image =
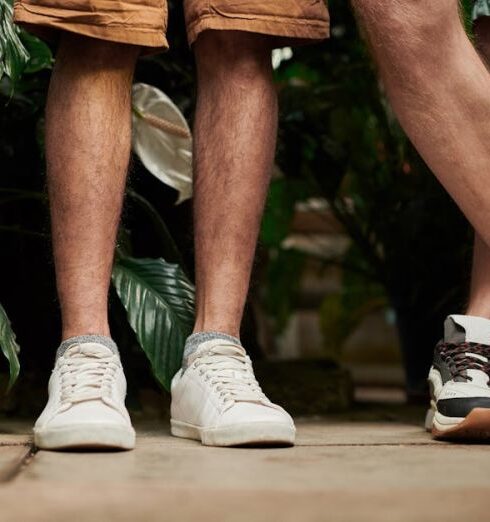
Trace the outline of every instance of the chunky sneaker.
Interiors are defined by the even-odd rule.
[[[133,449],[135,444],[135,433],[124,403],[126,392],[126,382],[119,356],[103,345],[93,342],[72,344],[57,360],[49,382],[49,401],[34,427],[34,435],[35,445],[42,449],[96,448]]]
[[[433,364],[429,374],[429,382],[431,390],[431,407],[426,416],[426,427],[438,439],[490,439],[490,320],[478,317],[459,315],[451,315],[446,319],[444,340],[436,346]]]
[[[242,347],[223,340],[219,339],[203,342],[189,358],[187,366],[178,372],[172,382],[171,431],[174,436],[199,440],[205,445],[214,446],[255,445],[293,445],[295,438],[295,427],[292,419],[286,411],[269,400],[262,391],[255,377],[250,359]]]

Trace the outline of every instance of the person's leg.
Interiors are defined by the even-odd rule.
[[[476,232],[475,238],[473,262],[470,292],[466,314],[472,316],[484,317],[490,319],[490,249]],[[490,66],[490,17],[480,17],[475,22],[474,28],[475,36],[475,44],[485,62]]]
[[[115,242],[120,216],[129,158],[131,129],[130,100],[133,70],[139,51],[137,47],[111,43],[64,33],[62,38],[49,90],[46,113],[46,146],[48,189],[50,201],[54,256],[63,328],[62,339],[89,334],[110,335],[107,316],[107,297],[114,252]]]
[[[130,151],[130,100],[133,71],[139,51],[138,47],[107,42],[65,33],[62,37],[50,86],[46,112],[46,148],[48,187],[51,211],[54,256],[63,326],[62,339],[49,387],[49,401],[34,428],[36,446],[46,449],[108,447],[127,449],[134,447],[135,435],[124,403],[126,383],[116,346],[110,338],[107,316],[107,297]]]
[[[271,40],[265,36],[247,32],[219,31],[204,31],[195,44],[198,78],[198,94],[194,140],[195,172],[194,198],[196,261],[196,319],[194,333],[187,341],[184,354],[184,371],[177,374],[172,384],[172,435],[195,438],[208,445],[232,445],[250,443],[269,443],[290,444],[294,442],[295,430],[291,417],[280,407],[271,403],[262,392],[254,376],[250,361],[239,339],[240,324],[246,298],[259,228],[274,158],[277,126],[277,96],[272,77],[271,54]]]
[[[352,0],[365,31],[391,103],[403,127],[429,166],[458,204],[487,244],[490,244],[490,185],[487,178],[490,159],[490,75],[464,31],[459,12],[459,2],[455,0],[436,0],[428,2],[405,0]]]
[[[490,249],[477,233],[475,234],[470,291],[468,302],[466,309],[466,314],[470,316],[475,316],[490,319]]]
[[[195,331],[219,331],[238,337],[243,310],[247,294],[259,227],[275,154],[277,123],[277,94],[272,80],[271,45],[266,37],[246,32],[205,31],[195,44],[198,79],[198,96],[194,134],[195,146],[195,175],[194,218],[196,265],[196,315]]]
[[[391,103],[403,127],[429,166],[461,208],[486,244],[490,246],[490,186],[488,179],[490,160],[490,75],[465,33],[459,14],[459,3],[455,0],[435,0],[428,2],[405,0],[352,0],[365,30]],[[432,402],[427,418],[427,426],[437,438],[490,438],[490,390],[487,385],[489,379],[490,339],[490,320],[466,315],[450,315],[445,324],[444,341],[437,346],[429,378],[431,386]]]

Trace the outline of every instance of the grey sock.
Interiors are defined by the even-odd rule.
[[[230,335],[224,333],[213,331],[205,331],[203,332],[198,332],[191,335],[187,338],[184,350],[183,359],[183,363],[184,369],[187,365],[187,361],[190,355],[195,352],[198,348],[200,344],[207,341],[214,340],[219,340],[219,339],[227,341],[242,347],[240,339]]]
[[[89,343],[97,343],[102,345],[110,349],[116,356],[119,352],[116,343],[109,337],[104,336],[100,335],[83,335],[69,338],[62,342],[57,350],[56,359],[64,354],[67,349],[74,344]]]

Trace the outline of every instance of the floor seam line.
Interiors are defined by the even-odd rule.
[[[29,449],[26,453],[15,468],[8,472],[4,475],[0,477],[0,484],[3,484],[14,481],[21,473],[24,469],[28,467],[30,463],[33,459],[37,452],[37,450],[33,444],[23,444]]]
[[[428,442],[414,443],[406,442],[408,443],[345,443],[317,444],[303,444],[294,446],[297,448],[308,448],[331,447],[374,447],[379,446],[402,447],[408,446],[421,447],[425,446],[430,447],[437,447],[435,446],[443,447],[447,445],[445,444],[436,442],[432,443]]]

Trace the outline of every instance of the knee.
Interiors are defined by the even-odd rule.
[[[272,69],[271,62],[271,44],[268,37],[257,34],[239,31],[218,31],[210,30],[201,34],[195,44],[195,52],[198,71],[210,75],[219,75],[222,71],[229,79],[238,78],[242,81],[252,81],[270,74]]]
[[[107,41],[70,33],[64,33],[61,38],[57,56],[57,61],[69,62],[76,65],[80,68],[86,66],[93,70],[104,68],[119,69],[131,69],[134,65],[139,54],[139,47],[131,45]]]
[[[439,47],[438,43],[443,43],[445,36],[453,34],[458,27],[462,28],[458,0],[352,0],[353,7],[360,22],[369,37],[375,39],[376,43],[388,43],[395,46],[399,44],[406,46],[423,48],[427,51],[431,51],[429,47]]]

